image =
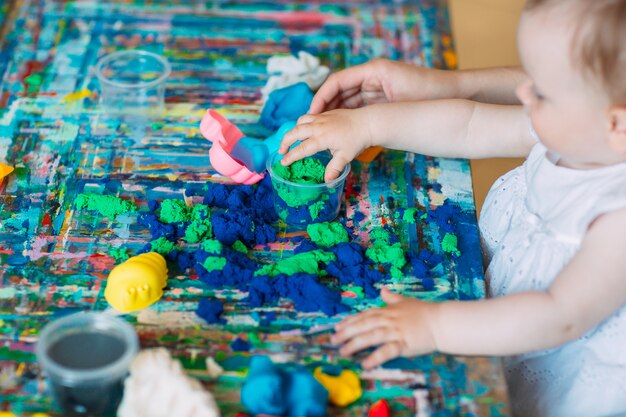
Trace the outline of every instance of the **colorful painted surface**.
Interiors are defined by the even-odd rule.
[[[257,122],[262,107],[260,89],[266,81],[265,62],[274,54],[308,50],[334,71],[379,55],[442,68],[455,66],[444,1],[275,1],[164,2],[126,1],[32,1],[21,4],[10,22],[0,59],[0,161],[17,167],[1,184],[0,215],[0,407],[16,412],[54,411],[32,351],[39,331],[49,320],[80,310],[105,310],[104,283],[119,254],[135,256],[150,240],[150,233],[136,222],[137,213],[109,218],[92,211],[74,211],[74,200],[81,193],[109,194],[132,199],[141,211],[147,211],[149,200],[181,199],[185,190],[192,190],[189,199],[197,203],[211,182],[227,182],[209,168],[208,143],[198,132],[198,122],[208,107],[216,108],[251,137],[267,137],[270,133]],[[443,257],[432,270],[390,282],[392,289],[427,300],[471,299],[485,296],[468,164],[459,160],[434,159],[400,152],[387,152],[371,164],[354,163],[347,185],[347,203],[341,213],[358,231],[357,242],[368,244],[370,227],[390,224],[407,250],[417,253],[424,248]],[[338,358],[326,335],[304,336],[306,329],[335,320],[320,313],[296,313],[287,299],[276,305],[251,310],[241,299],[246,295],[228,288],[213,291],[197,280],[192,270],[170,275],[163,299],[148,309],[124,316],[139,332],[143,346],[164,346],[183,362],[188,371],[214,391],[224,415],[229,416],[241,410],[238,394],[251,354],[268,354],[276,361],[296,361],[312,366],[329,361],[356,370],[355,362]],[[433,355],[411,360],[397,360],[384,369],[362,373],[365,396],[345,410],[331,409],[335,415],[364,415],[375,399],[389,398],[395,416],[496,415],[506,412],[503,378],[496,360]],[[166,91],[167,108],[162,118],[150,120],[112,117],[98,107],[98,83],[93,70],[99,56],[128,47],[146,49],[166,56],[174,67]],[[255,250],[253,255],[267,260],[288,257],[302,233],[279,226],[281,241]],[[224,300],[226,325],[208,326],[194,314],[199,300],[208,296]],[[380,300],[367,300],[347,289],[343,301],[355,312],[379,304]],[[442,250],[441,241],[448,232],[457,236],[460,256]],[[209,377],[205,358],[214,356],[226,372],[217,379]],[[402,221],[404,208],[417,207],[415,223]],[[264,321],[268,313],[277,316],[269,325]],[[235,352],[243,345],[252,347],[250,352]]]

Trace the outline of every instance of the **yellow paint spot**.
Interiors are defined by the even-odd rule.
[[[16,372],[16,376],[19,377],[23,374],[25,366],[25,364],[24,363],[20,363],[17,368]]]
[[[0,164],[0,180],[2,179],[14,171],[14,168],[10,166],[4,164]]]
[[[83,89],[69,94],[68,94],[64,97],[64,101],[74,101],[83,99],[89,97],[93,93],[89,90],[87,89]]]
[[[428,181],[433,182],[437,180],[441,173],[441,169],[439,168],[432,167],[428,167],[427,172],[427,177]]]
[[[446,198],[443,194],[430,190],[428,193],[430,200],[430,204],[433,206],[441,206],[443,205]]]
[[[453,69],[453,68],[457,68],[457,63],[458,65],[456,53],[452,50],[448,49],[443,52],[443,57],[446,63],[447,67]]]

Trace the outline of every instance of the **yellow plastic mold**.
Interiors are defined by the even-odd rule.
[[[321,367],[319,367],[314,370],[314,377],[326,388],[329,393],[329,400],[331,403],[340,407],[346,407],[359,399],[362,395],[362,390],[360,380],[357,374],[353,371],[345,369],[337,376],[327,374],[323,372]]]
[[[168,269],[164,257],[156,252],[149,252],[131,258],[114,268],[109,275],[104,295],[108,303],[120,312],[127,312],[139,310],[147,307],[160,299],[163,294],[163,289],[166,285]]]

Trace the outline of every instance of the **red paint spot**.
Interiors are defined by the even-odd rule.
[[[198,279],[198,275],[191,275],[188,277],[192,280],[196,280]]]
[[[383,195],[380,195],[380,199],[381,203],[384,203],[385,201],[385,199]]]
[[[357,298],[357,296],[354,292],[350,291],[345,291],[341,293],[341,296],[347,298]]]
[[[387,402],[383,398],[374,403],[370,408],[368,412],[368,417],[390,417],[390,408]]]
[[[346,199],[351,200],[352,197],[357,198],[359,194],[353,189],[354,180],[350,176],[346,184]]]
[[[51,225],[51,218],[49,214],[47,213],[46,213],[43,218],[42,222],[42,226],[47,226]]]
[[[387,219],[383,217],[381,220],[381,222],[383,226],[387,224],[388,220]]]
[[[298,11],[294,12],[281,13],[279,12],[271,13],[259,13],[257,17],[270,20],[279,24],[283,28],[296,28],[299,30],[321,28],[329,18],[329,16],[323,13],[313,12],[307,12]]]

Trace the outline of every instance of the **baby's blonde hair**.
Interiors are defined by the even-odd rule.
[[[613,104],[620,105],[626,105],[626,0],[527,0],[524,10],[533,10],[541,7],[558,5],[567,6],[572,5],[576,7],[575,15],[577,20],[572,41],[572,62],[581,72],[585,76],[590,76],[599,82]]]

